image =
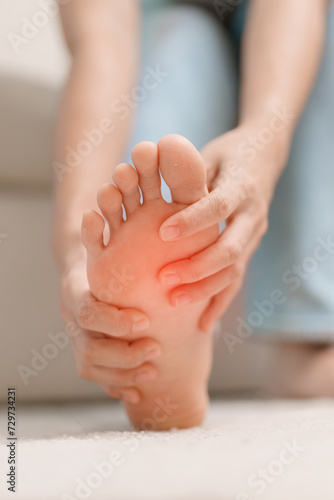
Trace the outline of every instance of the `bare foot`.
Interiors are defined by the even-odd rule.
[[[334,346],[320,344],[286,343],[278,346],[277,362],[275,363],[273,381],[271,385],[273,394],[280,397],[300,397],[304,398],[325,397],[334,397]]]
[[[84,215],[82,237],[88,253],[88,278],[92,293],[99,299],[121,307],[135,307],[146,313],[151,320],[147,336],[157,339],[162,347],[162,355],[156,363],[158,374],[157,380],[149,380],[150,372],[144,366],[141,380],[129,381],[129,385],[138,385],[142,395],[142,401],[136,405],[123,403],[134,427],[141,429],[156,429],[185,428],[201,424],[207,408],[207,381],[211,366],[211,336],[199,331],[198,320],[207,304],[208,300],[189,304],[186,296],[180,295],[173,306],[168,303],[168,292],[177,284],[170,275],[168,286],[161,285],[158,280],[159,272],[167,263],[189,257],[210,245],[218,238],[218,227],[211,228],[180,242],[163,242],[159,236],[159,228],[163,221],[186,206],[197,201],[207,194],[205,165],[200,154],[186,138],[170,134],[159,141],[158,146],[150,142],[142,142],[133,149],[132,157],[135,168],[127,164],[118,165],[114,173],[114,182],[118,186],[104,185],[98,193],[98,203],[110,229],[110,238],[107,244],[103,243],[104,220],[98,213],[90,211]],[[161,198],[159,167],[162,176],[171,190],[173,203],[167,203]],[[136,332],[126,340],[130,342],[141,336],[140,332]],[[128,219],[123,222],[121,206],[122,202]],[[143,201],[141,205],[138,185],[142,191]]]

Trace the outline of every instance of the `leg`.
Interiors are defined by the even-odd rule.
[[[237,99],[237,67],[234,55],[234,47],[222,26],[214,15],[199,7],[168,4],[144,9],[143,34],[143,53],[141,82],[144,82],[149,68],[160,68],[166,75],[153,90],[148,90],[145,99],[139,103],[134,133],[130,145],[130,151],[138,142],[149,140],[157,143],[160,138],[167,134],[176,133],[186,137],[199,149],[212,139],[232,128],[236,122]],[[163,196],[169,198],[168,189],[163,181]],[[131,161],[130,152],[126,157],[127,162]]]
[[[276,288],[281,288],[286,299],[262,325],[261,330],[273,333],[283,332],[303,338],[311,337],[319,341],[327,340],[334,337],[334,251],[328,238],[333,238],[333,225],[334,199],[333,195],[334,175],[333,163],[334,151],[333,133],[334,109],[334,99],[332,93],[334,85],[334,6],[329,14],[327,42],[322,65],[313,93],[306,108],[294,138],[289,163],[278,185],[270,216],[269,230],[253,261],[250,278],[251,296],[260,301],[270,296],[270,292]],[[262,272],[264,264],[266,271]]]
[[[297,341],[300,345],[281,345],[277,368],[280,373],[276,378],[282,381],[277,393],[308,396],[334,396],[334,348],[327,345],[334,340],[334,231],[333,221],[334,205],[333,191],[334,179],[333,161],[334,153],[333,133],[334,103],[332,91],[334,84],[334,5],[329,15],[326,46],[322,64],[315,87],[295,135],[288,166],[278,186],[270,217],[270,229],[252,263],[248,283],[250,296],[260,302],[270,297],[271,290],[278,289],[282,290],[284,301],[280,306],[274,306],[269,317],[263,316],[262,325],[256,329],[259,333],[269,333],[282,337],[289,342]],[[252,301],[249,309],[257,310]]]

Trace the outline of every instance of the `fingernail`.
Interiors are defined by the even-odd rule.
[[[144,382],[152,380],[154,378],[151,373],[152,372],[144,371],[146,372],[141,372],[136,375],[135,377],[135,381],[141,383],[139,382]]]
[[[183,293],[178,295],[175,297],[175,304],[176,306],[180,306],[188,304],[191,302],[191,298],[190,295],[186,294],[187,293]]]
[[[172,240],[180,236],[180,230],[178,226],[171,226],[164,228],[161,232],[161,236],[162,240],[167,241]]]
[[[151,360],[156,358],[160,356],[161,354],[161,353],[160,349],[156,348],[153,349],[147,352],[147,354],[145,356],[145,361]]]
[[[164,275],[162,279],[162,284],[165,285],[172,285],[180,283],[181,281],[180,277],[176,274],[174,273],[170,273],[165,275]]]
[[[122,393],[122,400],[123,400],[130,403],[135,404],[139,402],[139,396],[132,393]]]
[[[146,330],[149,326],[149,321],[146,319],[142,319],[137,321],[133,324],[132,331],[135,332]]]

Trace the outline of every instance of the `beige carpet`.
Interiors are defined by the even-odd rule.
[[[82,499],[86,498],[106,500],[237,500],[334,500],[334,402],[327,400],[307,401],[213,401],[206,421],[202,428],[164,433],[132,432],[119,405],[105,403],[74,405],[57,405],[21,406],[18,410],[18,481],[16,494],[6,491],[7,453],[6,445],[2,444],[0,453],[1,473],[0,498],[21,500]],[[1,428],[6,432],[6,415],[4,407],[1,412]]]

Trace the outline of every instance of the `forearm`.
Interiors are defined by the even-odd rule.
[[[75,18],[70,23],[71,12],[64,18],[64,27],[72,53],[73,62],[68,81],[63,96],[58,118],[55,144],[54,181],[55,209],[54,214],[53,247],[57,263],[61,271],[85,255],[80,240],[80,228],[83,211],[88,208],[97,209],[96,198],[97,191],[102,184],[110,181],[113,167],[121,160],[131,128],[133,113],[130,107],[124,112],[120,113],[114,103],[124,94],[129,93],[135,81],[137,73],[138,30],[135,19],[139,11],[131,13],[133,20],[120,26],[113,32],[110,25],[111,32],[102,36],[103,28],[97,33],[88,31],[83,37],[71,32],[71,24],[75,25]]]
[[[325,32],[325,26],[328,4],[327,0],[252,0],[249,9],[248,18],[242,45],[240,113],[240,124],[260,132],[261,128],[270,126],[275,110],[287,117],[273,133],[273,137],[267,149],[276,155],[276,170],[273,175],[279,176],[285,165],[294,131],[313,85],[321,58]]]
[[[186,291],[189,295],[197,293],[201,300],[210,297],[209,306],[200,319],[200,329],[210,332],[218,318],[226,311],[242,284],[249,263],[268,227],[268,213],[275,186],[286,162],[295,127],[304,107],[316,76],[322,52],[327,4],[324,0],[250,0],[251,4],[243,41],[241,77],[240,116],[238,126],[208,143],[201,151],[204,160],[207,166],[207,182],[210,192],[206,197],[164,221],[160,229],[160,234],[167,227],[177,227],[181,238],[186,238],[221,221],[226,221],[226,226],[215,243],[189,259],[170,264],[162,270],[160,276],[176,275],[181,283],[176,292]],[[275,111],[281,113],[284,119],[277,123]]]

